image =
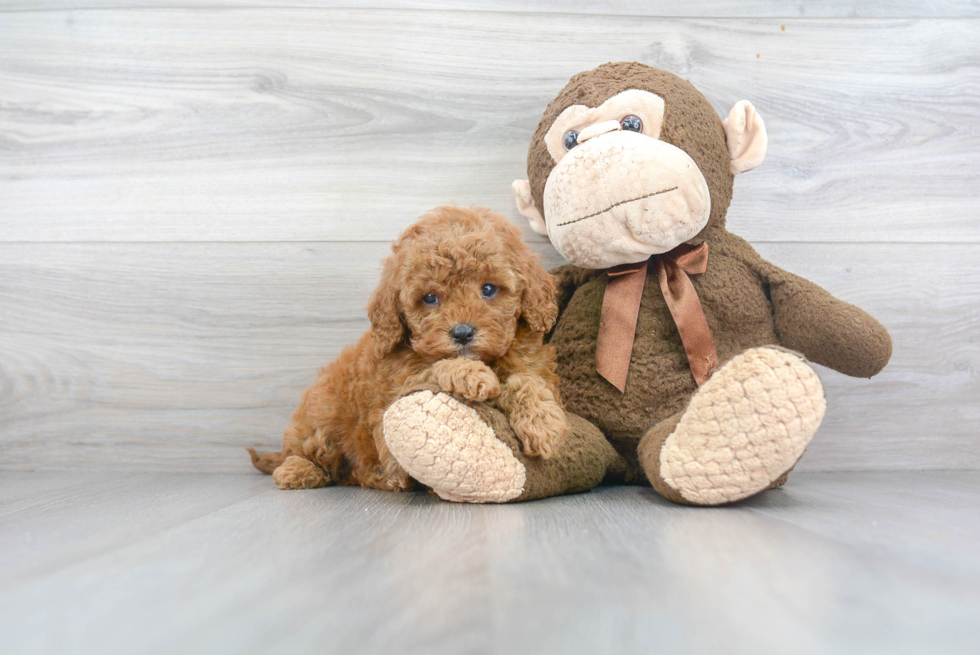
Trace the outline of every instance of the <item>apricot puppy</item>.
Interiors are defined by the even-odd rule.
[[[381,281],[367,308],[372,328],[354,345],[346,347],[335,361],[319,371],[316,383],[307,389],[284,434],[282,452],[259,455],[249,448],[256,469],[272,474],[277,486],[286,489],[311,488],[334,484],[393,490],[410,490],[415,484],[388,451],[382,432],[382,417],[390,404],[406,394],[420,390],[443,391],[469,402],[491,402],[507,415],[525,453],[548,458],[565,439],[569,427],[559,397],[554,352],[541,341],[556,319],[555,282],[522,240],[520,230],[504,218],[487,210],[440,206],[425,215],[402,234],[384,263]]]

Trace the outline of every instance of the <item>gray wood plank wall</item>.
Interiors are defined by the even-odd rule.
[[[664,2],[655,6],[621,2],[386,2],[353,9],[329,2],[207,2],[190,9],[177,2],[0,0],[0,470],[69,467],[244,471],[243,444],[274,447],[300,392],[321,366],[367,327],[363,309],[390,241],[422,211],[448,201],[489,206],[521,224],[508,185],[523,174],[526,145],[545,105],[572,74],[610,60],[637,60],[671,70],[693,81],[723,114],[740,98],[752,99],[766,120],[771,144],[764,166],[738,179],[729,224],[768,258],[876,314],[894,334],[895,354],[889,369],[870,382],[819,369],[830,396],[828,417],[800,469],[980,469],[980,2]],[[550,265],[562,261],[546,241],[525,231]]]

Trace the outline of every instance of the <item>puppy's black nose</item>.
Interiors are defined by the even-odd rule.
[[[473,325],[467,324],[461,324],[455,326],[450,330],[450,334],[454,341],[461,345],[464,345],[472,341],[476,333],[476,329]]]

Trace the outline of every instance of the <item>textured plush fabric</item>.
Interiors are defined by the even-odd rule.
[[[850,376],[871,378],[883,369],[890,359],[892,348],[890,336],[877,321],[857,307],[839,301],[825,290],[798,276],[770,266],[767,276],[769,293],[774,309],[775,328],[782,344],[789,348],[806,354],[809,359]]]
[[[882,369],[891,355],[891,340],[883,327],[862,310],[836,299],[822,289],[763,260],[747,242],[725,230],[725,214],[730,203],[734,176],[723,123],[710,104],[693,86],[672,74],[635,63],[607,64],[574,77],[547,108],[529,150],[528,173],[532,197],[541,209],[545,183],[554,162],[541,140],[556,116],[573,103],[595,106],[627,88],[642,88],[666,99],[661,138],[684,150],[699,166],[711,190],[711,212],[708,224],[689,244],[709,243],[711,254],[706,272],[691,277],[713,338],[721,365],[749,349],[770,345],[784,346],[844,373],[870,377]],[[604,272],[567,266],[554,270],[559,280],[560,317],[548,339],[557,352],[565,406],[595,424],[629,463],[644,466],[636,451],[642,438],[664,421],[679,421],[697,389],[676,327],[655,279],[648,279],[642,297],[625,394],[598,375],[595,368],[596,339],[607,278]],[[644,465],[648,476],[660,474]],[[666,444],[670,433],[659,435]]]
[[[666,498],[681,503],[711,505],[733,501],[782,483],[820,423],[825,406],[820,382],[803,357],[847,374],[870,377],[880,371],[891,355],[891,341],[885,329],[862,310],[836,299],[822,289],[763,260],[746,242],[725,229],[725,214],[731,200],[734,175],[755,165],[764,153],[764,126],[750,105],[738,105],[727,131],[744,142],[728,144],[725,126],[711,105],[692,85],[674,75],[636,63],[607,64],[575,76],[547,108],[533,138],[528,157],[529,186],[515,185],[520,207],[540,231],[540,212],[548,220],[545,187],[555,163],[544,138],[557,117],[572,104],[596,107],[623,91],[637,88],[664,98],[664,117],[658,138],[684,152],[698,167],[711,194],[708,223],[686,242],[690,247],[706,243],[711,251],[706,271],[689,275],[716,349],[719,366],[699,392],[678,330],[652,266],[642,292],[624,393],[596,372],[596,344],[608,276],[605,271],[569,266],[557,268],[559,317],[547,340],[557,352],[562,399],[571,417],[572,434],[549,460],[524,456],[503,416],[487,404],[474,404],[464,431],[482,434],[473,444],[487,444],[490,431],[525,469],[524,489],[509,500],[522,500],[587,489],[600,482],[649,483]],[[516,470],[492,443],[463,456],[464,460],[487,458],[489,469]],[[616,160],[621,132],[600,133],[601,129],[580,148],[601,152],[598,143],[605,139],[610,161]],[[451,443],[457,439],[436,428],[426,433]],[[420,477],[425,484],[439,485],[450,473],[442,473],[430,481]],[[499,476],[481,473],[481,480],[497,480]],[[486,471],[482,463],[469,470]]]
[[[761,118],[751,103],[743,100],[736,103],[723,123],[729,150],[731,157],[730,170],[734,176],[749,171],[762,163],[768,144],[768,136]]]
[[[391,453],[412,477],[430,487],[441,497],[447,500],[476,503],[503,502],[517,498],[523,493],[526,480],[525,468],[506,445],[495,437],[493,429],[484,422],[474,410],[447,394],[422,391],[397,400],[386,412],[383,419],[385,439]]]
[[[386,444],[399,462],[416,480],[429,487],[443,499],[460,502],[491,503],[533,499],[588,490],[599,484],[606,475],[623,476],[626,464],[597,428],[575,415],[568,415],[571,430],[558,454],[546,459],[526,455],[504,414],[488,404],[476,403],[471,408],[447,394],[422,391],[397,400],[384,415]]]
[[[539,210],[544,210],[544,187],[554,162],[545,142],[545,136],[556,119],[567,107],[579,104],[597,108],[609,98],[625,90],[638,89],[651,91],[665,100],[665,111],[659,139],[682,149],[694,161],[707,181],[711,197],[711,210],[707,230],[724,226],[724,217],[731,200],[732,184],[729,153],[721,120],[714,108],[694,86],[673,74],[634,62],[605,64],[593,70],[575,75],[566,86],[548,106],[533,136],[528,155],[528,173],[533,201]]]
[[[770,348],[758,348],[741,353],[714,375],[696,394],[660,450],[658,471],[664,483],[692,504],[715,505],[742,499],[769,487],[798,461],[823,418],[826,406],[822,385],[813,370],[797,354]]]
[[[621,393],[597,374],[594,363],[596,340],[606,280],[604,272],[563,267],[555,270],[567,300],[549,342],[558,353],[558,371],[562,381],[562,395],[567,407],[595,423],[608,436],[629,436],[637,441],[651,426],[683,409],[697,387],[689,367],[683,345],[656,278],[650,275],[643,293],[625,394]],[[743,240],[725,232],[712,241],[710,262],[705,274],[691,276],[722,364],[748,348],[781,344],[782,333],[777,333],[775,316],[797,313],[792,306],[779,306],[769,301],[767,272],[771,269]],[[832,325],[834,332],[817,340],[813,335],[791,339],[785,345],[816,361],[830,361],[807,349],[814,342],[845,351],[852,332],[846,325]],[[856,362],[852,368],[873,368],[882,360],[881,351],[854,352],[868,361]],[[835,300],[835,308],[842,312],[864,312]],[[796,277],[820,298],[818,286]],[[878,326],[886,344],[888,335]]]
[[[606,268],[637,262],[667,251],[698,234],[710,218],[710,201],[708,184],[689,155],[679,148],[660,140],[630,131],[614,130],[574,147],[553,167],[545,188],[543,211],[550,240],[561,255],[570,263],[587,268]]]
[[[491,407],[485,405],[477,407],[478,412],[493,429],[498,439],[508,446],[525,467],[527,483],[523,493],[515,501],[531,500],[561,494],[587,491],[605,481],[618,481],[624,479],[627,469],[626,462],[609,443],[598,429],[587,421],[573,414],[567,415],[571,429],[563,445],[550,458],[528,457],[521,452],[520,445],[503,414]]]
[[[635,264],[622,265],[607,271],[608,279],[600,319],[600,330],[597,336],[596,353],[596,372],[622,392],[625,388],[626,379],[632,352],[633,340],[640,303],[647,276],[648,260]]]
[[[556,162],[567,153],[563,138],[566,132],[577,128],[584,123],[589,125],[585,128],[578,131],[578,143],[582,143],[603,130],[601,125],[611,123],[618,129],[620,119],[627,114],[637,116],[641,121],[643,134],[659,139],[662,123],[664,100],[660,97],[639,89],[633,89],[606,100],[600,107],[588,107],[584,105],[574,105],[563,110],[549,129],[545,138],[547,148]]]

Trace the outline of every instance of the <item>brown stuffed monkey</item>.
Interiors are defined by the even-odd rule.
[[[891,340],[885,329],[864,311],[834,298],[823,289],[762,259],[744,240],[725,230],[734,177],[760,164],[768,147],[764,122],[749,102],[738,102],[724,122],[696,87],[672,74],[633,62],[607,64],[575,76],[547,107],[528,150],[528,179],[513,183],[519,209],[571,264],[557,269],[560,314],[549,340],[557,352],[562,396],[573,427],[564,445],[549,460],[523,455],[503,416],[491,406],[467,406],[441,394],[417,393],[395,402],[385,416],[385,438],[402,467],[447,499],[474,502],[504,502],[585,490],[602,482],[648,483],[672,502],[712,506],[740,500],[782,483],[819,427],[825,410],[824,389],[807,359],[851,376],[870,377],[882,370],[891,356]]]

